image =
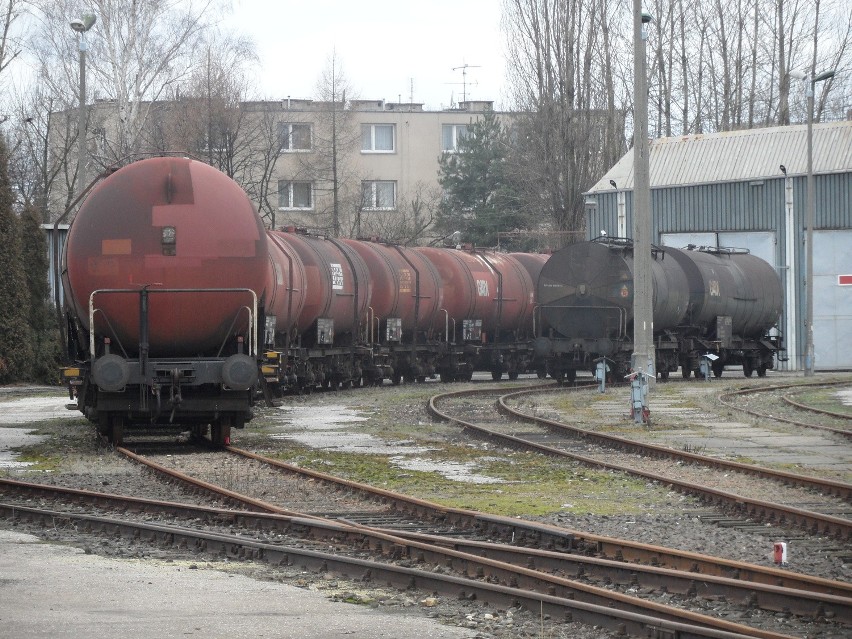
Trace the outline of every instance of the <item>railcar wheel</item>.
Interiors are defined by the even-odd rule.
[[[440,375],[440,379],[441,383],[449,383],[455,381],[455,377],[449,373],[441,372]]]
[[[724,364],[721,363],[721,360],[717,360],[712,363],[712,370],[714,377],[719,378],[723,375],[724,368]]]
[[[393,385],[395,386],[399,385],[402,379],[402,375],[400,373],[394,372],[391,379]]]
[[[764,365],[760,365],[762,366],[758,366],[757,371],[758,377],[765,377],[767,372],[767,367]]]
[[[230,445],[231,427],[232,419],[228,417],[222,417],[210,424],[211,443],[216,447],[226,447]]]
[[[493,381],[498,381],[502,379],[502,375],[503,375],[502,371],[491,370],[491,376]]]
[[[660,378],[665,381],[669,379],[670,373],[669,369],[664,369],[660,371]]]
[[[746,359],[743,363],[743,370],[744,376],[748,378],[752,377],[754,370],[751,362]]]
[[[120,416],[110,416],[109,419],[110,424],[108,434],[108,438],[111,443],[116,446],[121,446],[123,442],[124,424],[124,419]]]
[[[686,366],[682,366],[681,369],[682,376],[685,380],[690,378],[692,374],[692,370]]]
[[[536,371],[536,376],[537,374],[538,379],[546,379],[547,375],[547,371],[545,370],[541,370],[541,369]]]
[[[577,370],[575,369],[569,369],[566,373],[565,378],[568,383],[574,383],[576,380]]]
[[[509,380],[517,380],[520,374],[516,371],[512,371],[508,373],[508,376]]]

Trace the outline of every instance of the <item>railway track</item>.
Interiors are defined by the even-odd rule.
[[[133,513],[135,519],[140,513],[155,514],[161,511],[194,522],[218,522],[229,530],[239,525],[238,535],[223,535],[219,532],[193,534],[183,526],[137,525],[107,517],[10,504],[0,506],[6,516],[44,522],[72,522],[76,526],[113,534],[141,536],[183,548],[211,550],[231,556],[278,561],[298,561],[325,571],[337,569],[351,575],[353,569],[362,569],[374,579],[385,579],[390,583],[434,590],[449,594],[484,597],[497,603],[510,594],[519,600],[582,621],[644,636],[649,629],[681,624],[709,624],[700,615],[641,600],[589,584],[595,582],[661,589],[686,597],[710,599],[722,597],[760,608],[852,623],[852,590],[840,583],[801,576],[800,589],[773,586],[727,578],[700,577],[692,573],[562,553],[477,541],[385,530],[318,517],[226,510],[13,482],[4,480],[0,485],[4,493],[20,493],[30,501],[47,498]],[[267,540],[272,533],[322,541],[323,546],[346,543],[355,548],[369,548],[383,555],[437,565],[490,583],[484,588],[457,578],[439,579],[425,572],[378,567],[360,557],[351,563],[346,558],[288,547],[283,560],[281,546],[246,540],[259,534]],[[738,629],[738,625],[709,623],[712,632],[681,627],[679,636],[737,636],[784,637],[772,631]],[[247,497],[244,505],[271,511],[284,510]],[[183,482],[208,491],[214,487],[187,476]],[[601,608],[618,607],[618,612],[601,619]],[[239,496],[224,489],[220,496],[233,499]],[[740,575],[748,575],[749,567],[739,566]],[[654,614],[654,621],[635,618]],[[178,479],[178,474],[170,471],[169,478]],[[547,596],[537,598],[531,591]]]
[[[537,393],[554,392],[549,389],[526,389],[504,394],[501,389],[476,389],[450,392],[434,396],[429,400],[429,410],[433,415],[456,424],[467,430],[510,447],[536,451],[544,454],[569,459],[600,468],[622,472],[670,485],[682,492],[699,496],[708,503],[739,515],[777,525],[802,529],[812,534],[834,537],[840,540],[852,540],[852,521],[849,517],[852,488],[850,484],[729,461],[609,434],[587,430],[544,417],[527,413],[509,405],[510,401]],[[724,490],[707,484],[724,485],[729,473],[744,473],[775,482],[774,492],[786,491],[791,503],[783,504]],[[498,395],[497,404],[500,411],[517,421],[506,424],[491,418],[478,417],[476,422],[461,418],[437,406],[489,394]],[[683,478],[690,466],[701,466],[701,483]],[[795,504],[809,504],[820,501],[824,512],[816,512]],[[668,462],[648,470],[649,466],[655,458]],[[613,462],[614,450],[628,461]],[[534,431],[527,427],[518,427],[519,423],[532,425]],[[793,491],[789,487],[799,487],[799,492]]]
[[[176,545],[195,552],[208,545],[228,557],[266,558],[264,548],[243,545],[244,540],[288,548],[294,543],[318,554],[302,561],[297,548],[286,562],[375,579],[379,573],[363,564],[345,570],[346,558],[336,556],[330,563],[324,551],[334,547],[334,555],[355,552],[359,561],[392,561],[423,572],[427,564],[452,572],[455,578],[490,582],[495,585],[605,608],[619,608],[619,613],[655,619],[660,625],[610,620],[604,622],[589,611],[572,611],[535,598],[511,600],[559,618],[568,617],[643,637],[674,624],[693,625],[678,612],[670,619],[629,599],[597,603],[590,597],[609,596],[596,590],[616,589],[621,597],[631,592],[651,601],[664,592],[683,606],[702,601],[727,601],[745,611],[753,609],[805,619],[829,620],[828,637],[844,637],[844,631],[833,624],[850,624],[851,591],[847,584],[695,554],[587,534],[546,525],[440,506],[361,485],[235,449],[216,453],[216,460],[207,466],[224,468],[224,458],[239,458],[274,469],[274,473],[306,477],[310,493],[325,485],[340,498],[340,505],[329,506],[329,500],[319,500],[316,508],[305,502],[291,508],[261,498],[244,489],[221,491],[215,482],[191,481],[193,493],[215,495],[214,499],[231,507],[191,510],[181,516],[182,522],[170,522],[165,531],[132,533],[162,540],[179,539]],[[219,522],[221,530],[201,531],[214,537],[191,543],[182,531],[208,521]],[[176,460],[198,456],[168,453],[153,446],[134,460],[150,463],[152,457]],[[408,584],[460,596],[459,582],[441,589],[410,574]],[[251,471],[251,483],[264,487],[259,492],[292,494]],[[758,635],[747,629],[742,636],[778,636],[797,625],[761,628]],[[63,511],[40,504],[47,515],[25,515],[43,521],[63,521]],[[460,588],[466,595],[499,603],[503,595],[472,590],[473,585]],[[109,529],[112,535],[128,534],[117,531],[126,524],[80,523],[68,525]],[[146,509],[137,504],[117,507],[133,520]],[[714,628],[709,631],[729,634],[700,634],[695,636],[740,636],[740,630]],[[673,630],[650,636],[692,636],[688,627],[682,635]],[[18,502],[11,511],[20,515],[32,505]],[[177,471],[170,473],[170,481],[185,483]],[[400,577],[386,578],[387,583],[401,584]],[[541,580],[540,573],[552,575],[556,580]],[[76,513],[110,520],[108,515]],[[100,492],[95,500],[106,499]]]
[[[783,394],[780,401],[799,410],[831,418],[847,425],[842,426],[809,422],[760,411],[737,404],[736,399],[752,395],[797,389],[799,393],[805,388],[824,388],[843,385],[850,385],[849,379],[832,382],[820,382],[805,384],[784,384],[740,389],[720,395],[719,401],[728,407],[756,417],[772,419],[801,427],[820,430],[832,433],[848,439],[852,439],[852,414],[843,413],[821,409],[806,405],[792,399],[790,394]]]

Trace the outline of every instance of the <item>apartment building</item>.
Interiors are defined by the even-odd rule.
[[[274,226],[302,226],[347,236],[374,235],[399,240],[419,226],[427,225],[440,199],[439,159],[444,152],[455,152],[469,125],[493,107],[491,101],[463,102],[457,108],[440,111],[423,111],[423,104],[386,102],[381,100],[354,100],[344,105],[306,100],[283,100],[276,114],[281,153],[275,165],[274,180],[278,195]],[[244,104],[245,109],[268,108],[269,103]]]

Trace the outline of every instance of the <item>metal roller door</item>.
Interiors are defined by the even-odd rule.
[[[832,230],[828,231],[814,231],[814,367],[818,370],[852,369],[852,276],[852,230]]]

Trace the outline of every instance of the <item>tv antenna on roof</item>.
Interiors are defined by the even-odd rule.
[[[468,68],[481,68],[481,65],[471,65],[464,63],[463,65],[459,66],[453,68],[453,72],[460,69],[462,70],[463,80],[462,84],[463,86],[463,97],[462,102],[467,102],[467,95],[466,91],[467,83],[466,77]],[[475,85],[477,83],[471,83]]]

